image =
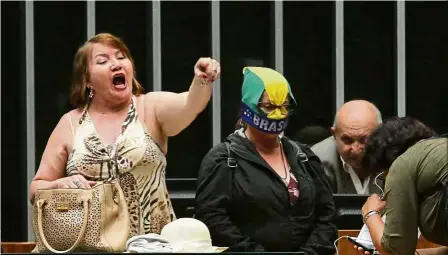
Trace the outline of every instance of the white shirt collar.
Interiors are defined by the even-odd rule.
[[[352,166],[345,162],[341,156],[340,158],[342,162],[342,165],[345,172],[349,173],[349,174],[357,192],[357,194],[369,194],[369,188],[370,176],[366,177],[362,183],[355,171],[354,171]]]

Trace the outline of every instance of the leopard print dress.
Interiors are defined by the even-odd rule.
[[[166,157],[158,145],[145,131],[138,118],[134,103],[135,98],[133,98],[126,118],[123,124],[121,132],[114,144],[106,147],[101,142],[86,108],[83,113],[78,126],[74,132],[74,143],[72,151],[69,156],[66,170],[67,176],[81,174],[89,180],[97,181],[110,179],[118,176],[126,199],[130,215],[130,237],[137,235],[152,233],[159,234],[164,226],[176,218],[167,191],[165,179]]]

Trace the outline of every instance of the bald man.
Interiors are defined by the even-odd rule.
[[[369,176],[369,173],[360,167],[364,148],[368,138],[372,132],[382,121],[381,114],[377,107],[368,101],[360,100],[354,100],[346,103],[337,111],[331,132],[332,136],[314,145],[312,149],[317,156],[321,159],[327,176],[334,193],[347,194],[364,194],[381,193],[374,183],[374,176]]]

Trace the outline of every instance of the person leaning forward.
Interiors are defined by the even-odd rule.
[[[370,196],[362,208],[363,219],[368,228],[372,240],[377,251],[383,255],[399,254],[404,255],[420,254],[433,255],[448,254],[448,136],[439,135],[429,127],[420,121],[411,117],[395,117],[387,120],[373,132],[366,147],[363,163],[364,167],[375,174],[380,173],[386,176],[385,193],[383,198],[375,194]],[[425,239],[442,247],[431,249],[421,249],[415,250],[418,242],[418,228]],[[369,254],[358,247],[360,254]]]

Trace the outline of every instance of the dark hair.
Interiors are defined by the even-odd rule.
[[[438,134],[429,127],[415,118],[409,117],[395,117],[388,119],[377,127],[369,138],[369,140],[366,146],[362,164],[364,168],[369,170],[373,173],[375,173],[389,168],[395,160],[409,148],[419,141],[436,135]]]
[[[235,130],[241,129],[241,128],[245,129],[247,127],[247,123],[246,122],[242,120],[242,110],[240,107],[240,109],[237,116],[237,121],[235,125]]]

